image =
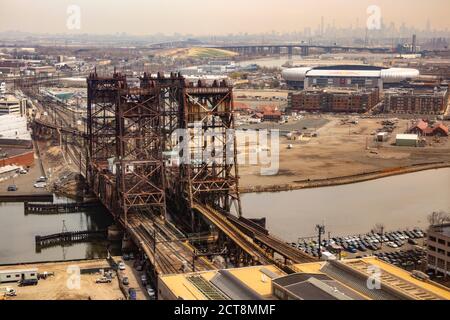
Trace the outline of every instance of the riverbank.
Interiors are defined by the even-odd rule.
[[[279,192],[323,187],[343,185],[379,179],[399,175],[435,169],[448,168],[450,167],[450,162],[441,162],[437,163],[420,164],[404,167],[393,168],[358,174],[345,176],[341,176],[325,179],[300,180],[293,183],[281,185],[277,185],[257,186],[240,188],[240,193],[252,193],[275,192]]]
[[[320,223],[325,225],[327,235],[354,235],[369,232],[378,224],[384,225],[386,231],[390,231],[412,229],[417,227],[425,230],[428,226],[428,216],[433,212],[450,212],[450,200],[448,196],[450,176],[450,167],[395,175],[391,172],[385,178],[356,183],[318,188],[307,188],[300,190],[266,193],[246,193],[241,195],[241,203],[243,214],[246,218],[266,218],[266,225],[269,231],[274,234],[283,235],[283,239],[287,241],[296,241],[300,237],[307,237],[316,235],[315,226]]]
[[[446,137],[426,137],[426,145],[422,147],[400,147],[395,145],[396,134],[408,132],[409,120],[399,119],[394,130],[386,142],[377,142],[374,138],[374,133],[381,128],[383,119],[360,118],[357,124],[347,123],[341,118],[331,115],[324,116],[308,116],[304,118],[301,127],[306,127],[316,132],[317,136],[313,137],[305,136],[294,139],[282,136],[279,139],[278,155],[272,156],[270,167],[277,169],[276,174],[265,176],[261,174],[261,169],[270,165],[243,164],[239,166],[240,185],[242,192],[277,191],[336,185],[370,180],[398,174],[418,171],[449,166],[450,162],[450,139]],[[272,124],[275,129],[295,125],[295,120],[285,124]],[[240,150],[244,156],[250,151]],[[305,122],[315,120],[312,125]]]

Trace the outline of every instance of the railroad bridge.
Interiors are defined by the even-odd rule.
[[[234,134],[230,136],[230,130],[234,129],[233,88],[226,81],[202,82],[189,82],[179,74],[143,75],[137,88],[128,84],[126,76],[117,73],[103,78],[95,72],[87,77],[88,93],[86,132],[35,121],[37,126],[54,130],[83,139],[84,143],[72,145],[80,154],[80,166],[91,190],[124,229],[128,237],[145,253],[153,268],[155,274],[176,273],[227,267],[261,264],[276,264],[288,270],[291,263],[315,261],[311,257],[270,234],[266,229],[243,217],[240,202],[236,143]],[[187,143],[185,139],[194,136],[199,140]]]

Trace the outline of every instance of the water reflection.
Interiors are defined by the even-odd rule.
[[[82,259],[87,258],[97,258],[106,257],[107,253],[107,246],[111,244],[107,241],[101,241],[85,243],[76,243],[69,246],[58,246],[42,249],[41,252],[36,252],[35,241],[35,236],[57,233],[62,231],[64,221],[68,231],[93,230],[98,230],[105,229],[114,222],[111,217],[103,208],[90,209],[84,212],[64,214],[52,214],[42,215],[24,214],[24,203],[0,203],[0,264],[5,264],[21,262],[29,262]],[[110,246],[114,255],[120,253],[120,243]],[[57,202],[72,201],[60,197]]]

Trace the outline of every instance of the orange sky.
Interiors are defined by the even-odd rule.
[[[179,33],[190,33],[198,35],[236,33],[243,32],[254,33],[275,31],[280,32],[302,31],[306,25],[315,28],[320,24],[321,16],[324,16],[325,24],[332,24],[334,20],[336,26],[355,26],[358,19],[360,26],[365,25],[368,16],[366,12],[368,5],[380,5],[383,20],[388,24],[393,21],[398,27],[402,22],[421,28],[425,27],[427,19],[430,19],[432,27],[441,29],[450,28],[450,0],[312,0],[155,0],[0,0],[0,31],[15,30],[44,33],[98,33],[109,34],[119,32],[142,35],[161,32],[166,34]],[[78,4],[81,10],[81,30],[71,31],[66,28],[67,8],[69,4]]]

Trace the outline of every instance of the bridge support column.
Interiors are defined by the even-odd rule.
[[[290,46],[286,48],[288,49],[288,55],[289,59],[291,59],[293,54],[293,48],[294,47]]]
[[[131,239],[128,234],[124,233],[122,240],[122,251],[129,251],[133,249],[134,248],[134,244],[132,240]]]
[[[309,54],[309,47],[302,47],[301,50],[301,55],[304,56],[308,56]]]

